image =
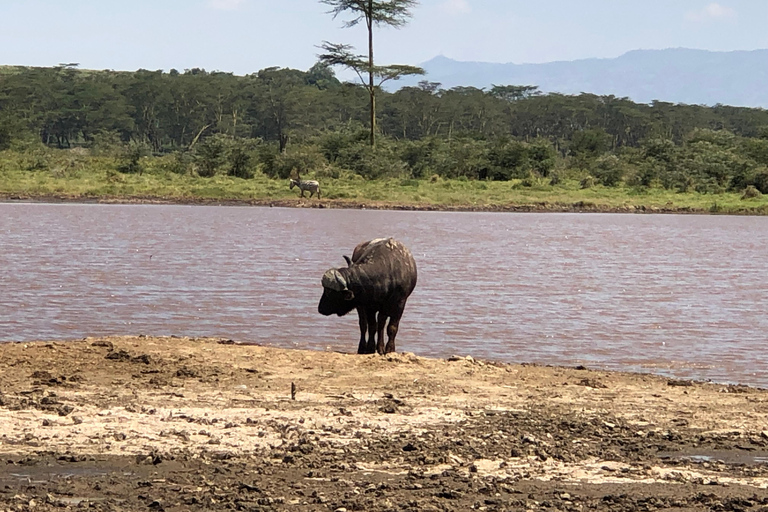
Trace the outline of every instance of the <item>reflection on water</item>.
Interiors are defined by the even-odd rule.
[[[220,336],[278,346],[355,351],[357,340],[357,316],[325,318],[315,312],[321,292],[320,277],[330,266],[341,266],[358,241],[383,236],[396,236],[412,249],[419,268],[419,283],[408,304],[398,337],[398,350],[439,357],[462,354],[508,361],[638,370],[675,376],[768,386],[765,363],[768,337],[768,268],[762,263],[768,251],[768,218],[752,217],[651,215],[442,213],[228,207],[0,204],[0,340],[18,341],[78,338],[91,335],[132,334]]]

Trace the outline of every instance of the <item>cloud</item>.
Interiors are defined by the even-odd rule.
[[[244,4],[246,0],[208,0],[208,5],[212,8],[218,10],[236,10]]]
[[[441,9],[451,15],[455,16],[470,13],[472,10],[469,4],[468,0],[447,0],[441,4]]]
[[[734,9],[718,4],[720,3],[713,2],[702,9],[686,13],[686,19],[695,22],[703,22],[712,21],[733,19],[737,17],[737,13]]]

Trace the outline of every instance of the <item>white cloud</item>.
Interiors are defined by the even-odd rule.
[[[446,0],[441,6],[442,10],[446,12],[451,15],[456,15],[454,16],[470,13],[472,10],[469,4],[468,0]]]
[[[713,2],[702,9],[694,11],[690,11],[686,14],[686,18],[690,21],[697,22],[705,22],[709,21],[733,19],[737,17],[737,13],[734,9],[718,4],[720,3]]]
[[[208,3],[209,7],[218,10],[236,10],[244,4],[246,0],[209,0]]]

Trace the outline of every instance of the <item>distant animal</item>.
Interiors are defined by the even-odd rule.
[[[316,192],[317,198],[320,199],[321,195],[320,185],[318,181],[312,180],[301,180],[300,176],[297,176],[297,179],[290,179],[290,183],[289,187],[291,190],[295,187],[298,187],[301,192],[300,197],[305,197],[304,194],[305,191],[309,191],[311,199]]]
[[[318,306],[318,313],[327,316],[334,315],[343,316],[357,308],[360,329],[359,354],[371,354],[377,352],[382,355],[396,351],[395,341],[400,321],[408,298],[416,286],[417,278],[417,270],[415,260],[406,246],[392,238],[382,238],[363,242],[355,248],[351,259],[345,255],[348,266],[344,268],[334,268],[327,271],[322,277],[323,293]],[[385,346],[383,338],[385,327],[387,332],[387,342]]]

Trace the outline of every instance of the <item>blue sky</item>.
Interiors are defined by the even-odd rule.
[[[361,51],[365,44],[363,27],[344,29],[326,13],[329,8],[315,0],[69,0],[0,0],[0,64],[49,66],[64,62],[79,62],[83,68],[129,70],[139,69],[188,69],[194,67],[245,74],[270,66],[307,69],[316,61],[317,45],[325,40],[355,44]],[[377,52],[381,63],[419,64],[439,54],[459,60],[528,63],[596,57],[615,57],[629,50],[680,47],[715,50],[748,50],[768,47],[768,0],[457,0],[422,0],[410,24],[401,30],[383,29],[377,33]]]

